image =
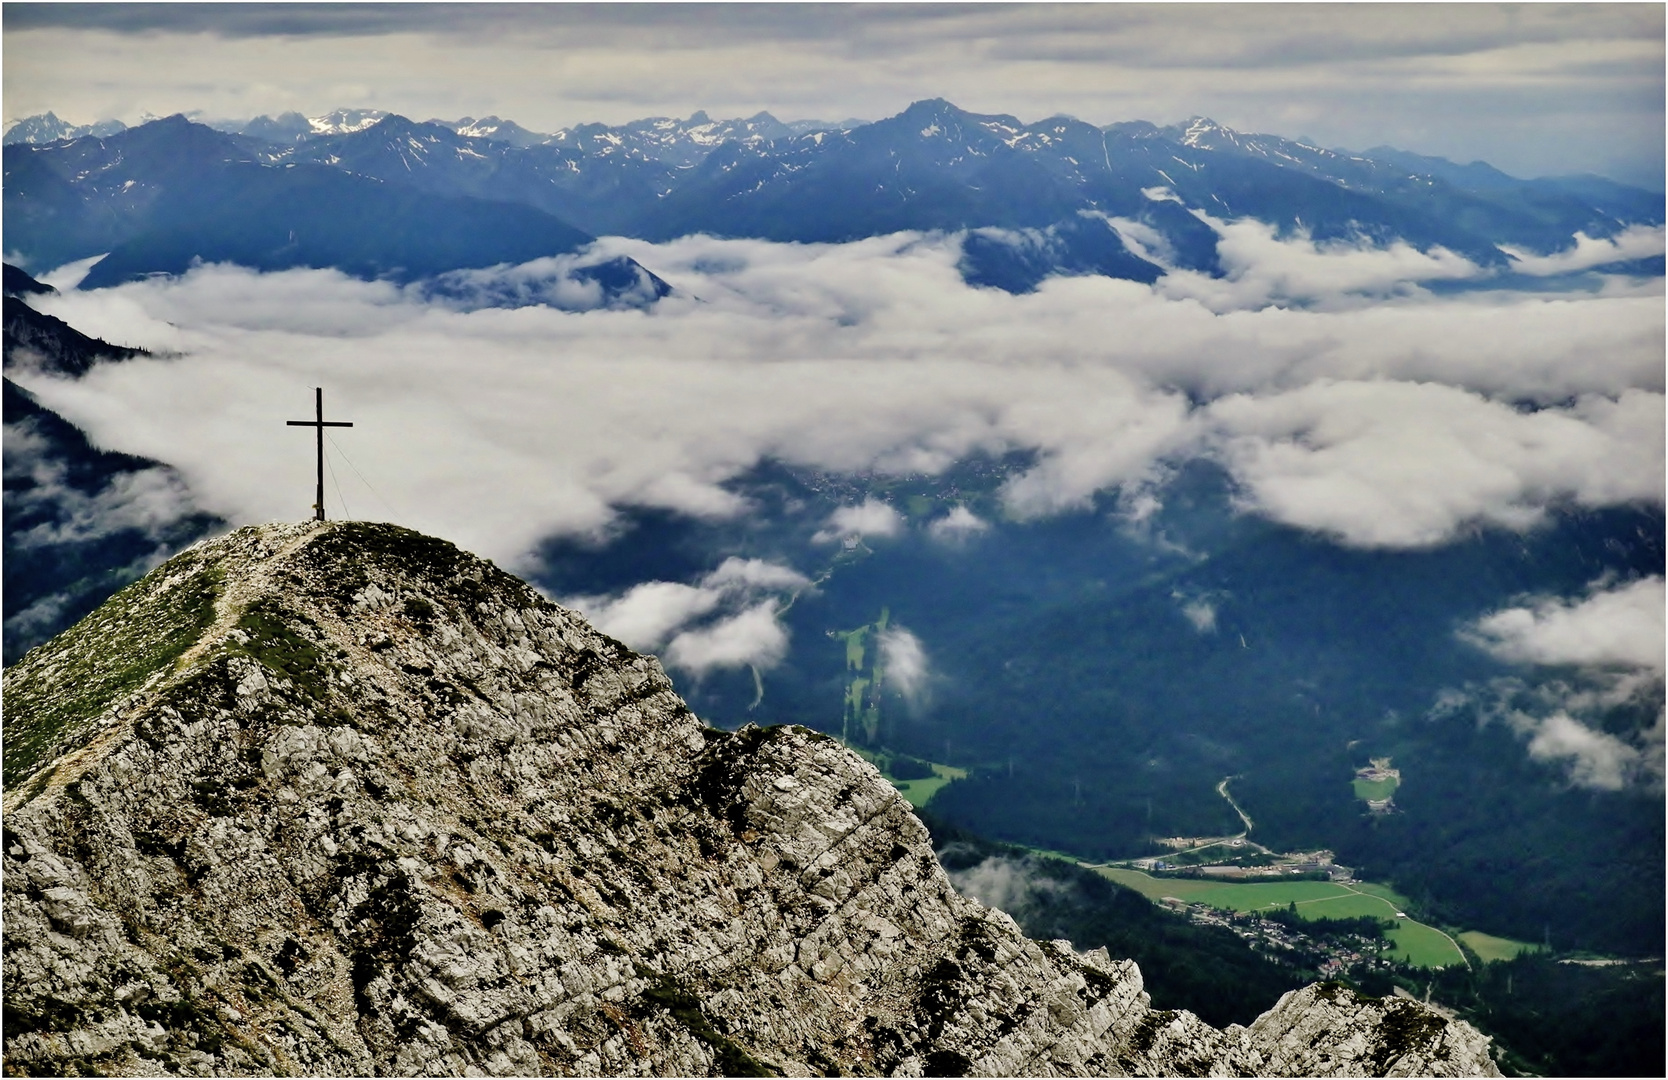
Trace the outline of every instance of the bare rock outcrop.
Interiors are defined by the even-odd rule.
[[[82,1074],[1101,1075],[1495,1075],[1485,1037],[1414,1002],[1362,999],[1334,984],[1296,991],[1248,1028],[1211,1029],[1190,1014],[1151,1011],[1134,963],[1025,938],[1009,917],[955,893],[908,805],[871,766],[826,736],[798,727],[710,730],[686,709],[655,660],[633,653],[508,575],[439,541],[388,526],[310,523],[245,529],[186,551],[6,672],[4,866],[5,1064],[8,1072]]]

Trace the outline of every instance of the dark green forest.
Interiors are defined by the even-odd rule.
[[[1523,940],[1636,956],[1660,953],[1665,841],[1660,790],[1597,791],[1572,785],[1559,763],[1531,760],[1523,738],[1488,716],[1502,686],[1533,688],[1575,676],[1509,666],[1461,639],[1463,625],[1530,595],[1581,595],[1594,580],[1625,580],[1664,572],[1663,515],[1659,508],[1567,509],[1527,532],[1480,528],[1448,545],[1417,551],[1359,550],[1235,511],[1233,483],[1218,467],[1194,462],[1169,479],[1162,510],[1134,527],[1111,495],[1088,511],[1019,524],[1001,520],[1001,480],[1030,463],[1018,457],[964,462],[938,478],[833,477],[766,465],[735,486],[757,512],[716,525],[644,512],[603,545],[551,544],[542,583],[555,594],[625,588],[646,580],[692,581],[730,554],[775,559],[826,579],[787,612],[794,647],[779,665],[763,673],[764,699],[756,705],[752,672],[671,673],[694,710],[714,724],[795,722],[839,735],[846,678],[843,648],[826,634],[875,621],[882,609],[920,638],[933,670],[924,695],[884,698],[872,748],[965,768],[971,775],[936,794],[933,813],[984,837],[1100,860],[1151,853],[1153,836],[1236,834],[1243,826],[1214,788],[1231,775],[1235,797],[1257,823],[1253,839],[1276,850],[1332,848],[1342,863],[1409,896],[1427,919]],[[903,536],[867,542],[855,558],[810,541],[832,508],[872,497],[889,500],[912,524]],[[1375,817],[1351,790],[1354,770],[1389,755],[1403,774],[1393,813]],[[995,525],[963,545],[931,542],[922,526],[959,504]],[[1607,731],[1631,738],[1654,722],[1662,703],[1660,683],[1600,720]],[[1209,607],[1205,626],[1189,621],[1188,605]]]

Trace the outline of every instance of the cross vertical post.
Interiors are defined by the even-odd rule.
[[[317,481],[314,520],[325,521],[324,496],[324,427],[353,427],[352,422],[328,422],[323,419],[322,387],[315,387],[315,419],[310,421],[287,421],[286,426],[313,426],[316,431],[317,463]]]

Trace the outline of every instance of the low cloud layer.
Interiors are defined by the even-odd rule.
[[[1521,273],[1540,276],[1574,272],[1613,263],[1664,255],[1665,249],[1665,229],[1661,226],[1634,225],[1612,238],[1592,238],[1581,232],[1575,234],[1575,243],[1566,250],[1543,256],[1506,246],[1501,247],[1513,260],[1513,268]]]
[[[50,511],[45,522],[9,537],[10,542],[21,548],[100,540],[131,529],[149,538],[159,540],[168,527],[196,510],[189,491],[172,469],[161,466],[117,473],[92,493],[70,483],[71,464],[49,452],[51,444],[41,436],[30,418],[4,427],[4,471],[8,489],[7,510],[24,513],[45,509]]]
[[[1220,282],[1169,274],[1153,286],[1096,277],[1051,279],[1027,296],[967,286],[959,275],[960,236],[900,234],[833,246],[690,237],[668,243],[601,240],[585,258],[634,257],[677,289],[649,309],[478,308],[316,269],[263,274],[226,266],[203,266],[182,277],[41,299],[40,306],[86,332],[155,349],[157,357],[101,367],[74,383],[31,374],[25,384],[103,445],[175,464],[199,507],[238,523],[305,516],[312,499],[311,441],[283,422],[310,413],[313,386],[325,386],[326,413],[356,426],[332,432],[331,514],[394,519],[526,570],[540,541],[554,534],[604,535],[621,506],[661,507],[713,519],[749,510],[723,483],[765,458],[836,471],[934,472],[971,453],[1031,452],[1036,464],[1002,488],[1006,513],[1021,519],[1088,505],[1098,491],[1120,490],[1128,507],[1156,508],[1175,464],[1201,455],[1221,462],[1238,480],[1242,509],[1362,547],[1439,545],[1477,525],[1530,529],[1554,506],[1662,501],[1663,451],[1662,282],[1617,278],[1595,293],[1431,295],[1418,282],[1464,269],[1444,255],[1277,239],[1260,226],[1218,222],[1232,273]],[[885,535],[900,524],[891,508],[877,501],[846,508],[827,523],[826,538]],[[550,267],[472,273],[478,297],[550,279]],[[972,514],[944,519],[939,536],[977,533]]]
[[[1651,577],[1620,585],[1596,584],[1584,598],[1545,597],[1487,615],[1460,630],[1461,639],[1503,660],[1533,669],[1554,669],[1559,677],[1528,682],[1513,677],[1496,680],[1484,694],[1458,694],[1438,706],[1441,712],[1477,699],[1485,718],[1502,721],[1525,740],[1531,758],[1562,766],[1572,785],[1616,792],[1640,782],[1660,789],[1664,774],[1664,711],[1665,585],[1662,577]],[[1625,717],[1651,718],[1628,726]]]

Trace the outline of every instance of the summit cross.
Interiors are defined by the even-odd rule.
[[[322,388],[315,388],[316,419],[301,421],[294,420],[287,421],[285,426],[310,426],[316,428],[317,442],[317,486],[314,519],[320,521],[325,521],[324,500],[324,427],[353,427],[352,422],[328,422],[323,419]]]

